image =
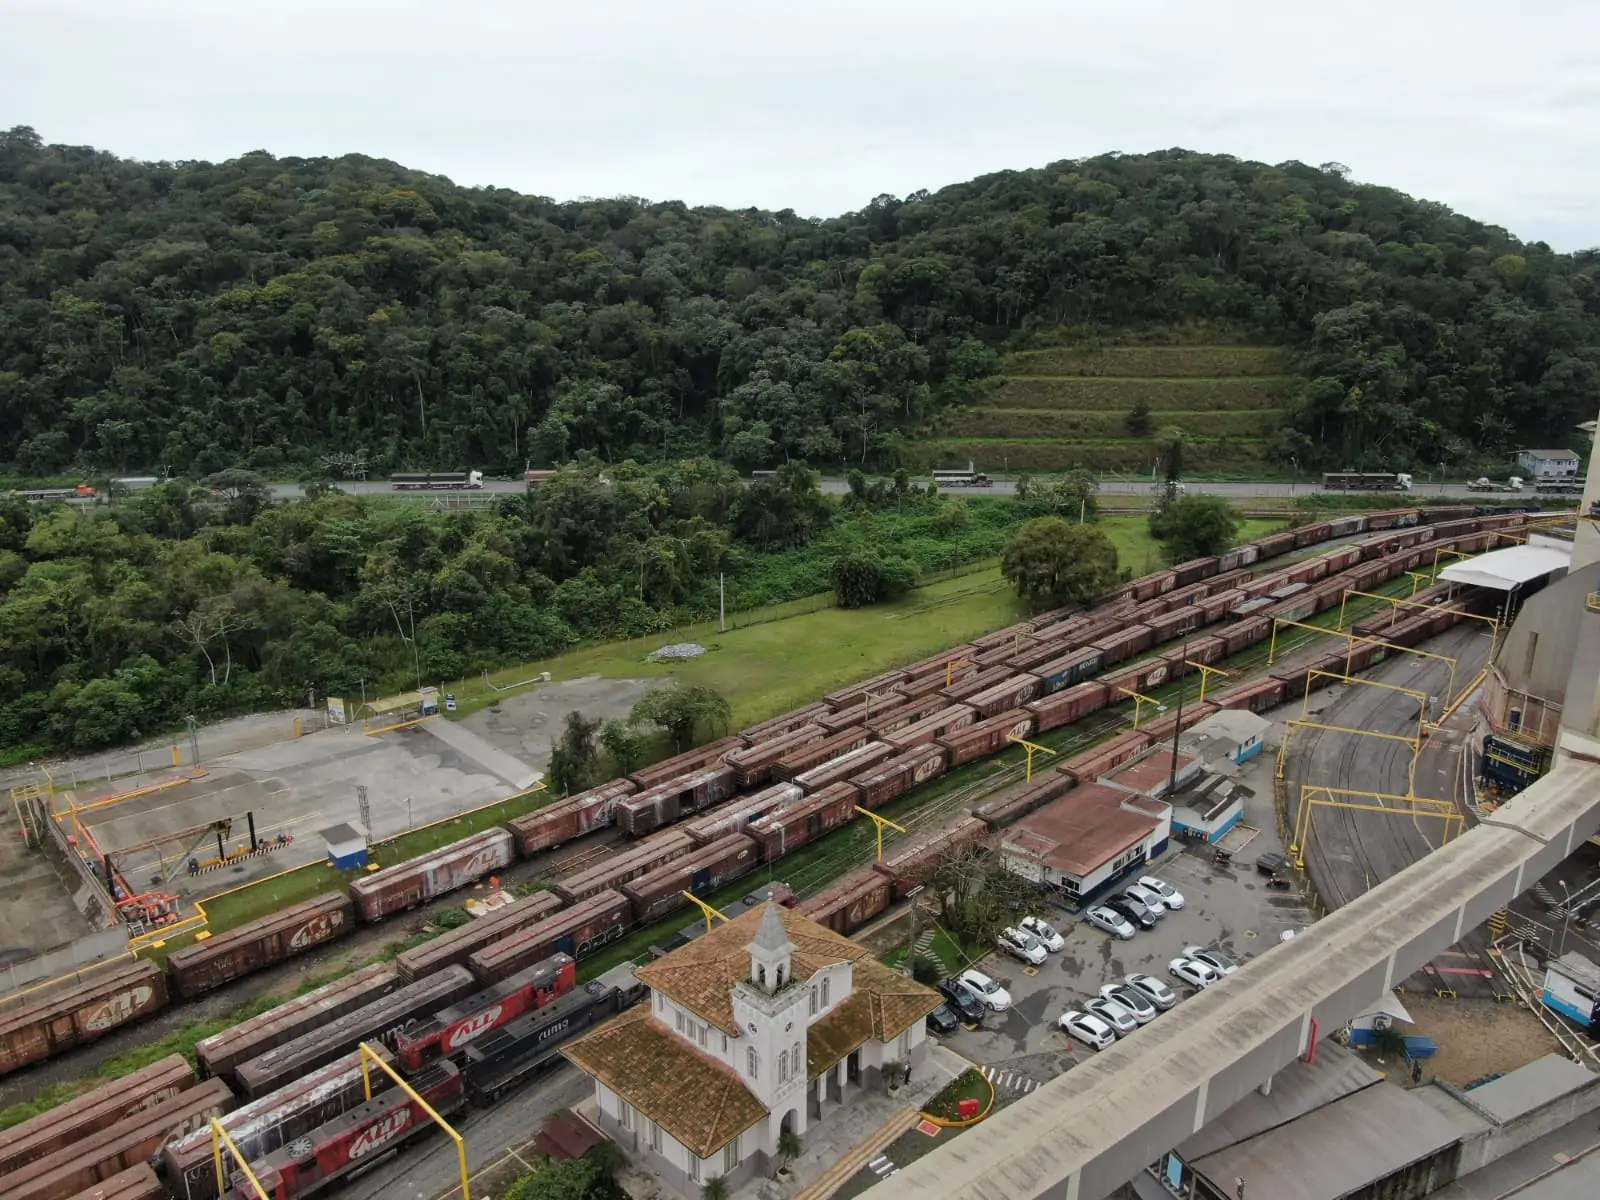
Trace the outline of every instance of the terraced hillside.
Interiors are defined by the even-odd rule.
[[[1179,426],[1189,435],[1188,474],[1258,471],[1269,464],[1271,435],[1285,422],[1288,397],[1299,380],[1288,372],[1287,352],[1278,346],[1208,345],[1142,345],[1028,350],[1009,354],[977,403],[945,418],[934,437],[915,444],[922,465],[958,465],[970,460],[986,471],[1090,469],[1102,473],[1148,473],[1154,462],[1153,436],[1166,426]],[[1148,409],[1149,434],[1137,435],[1130,430],[1130,416],[1142,407]]]

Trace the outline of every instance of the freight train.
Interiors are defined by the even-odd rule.
[[[1526,513],[1485,514],[1471,505],[1355,514],[1279,532],[1213,557],[1192,560],[1124,584],[1091,608],[1052,611],[832,693],[817,702],[553,804],[263,919],[172,953],[167,975],[151,964],[133,963],[0,1017],[0,1073],[43,1059],[166,1006],[169,990],[191,997],[334,939],[360,924],[381,920],[602,828],[616,827],[626,840],[598,862],[484,918],[400,955],[400,983],[409,984],[456,966],[468,969],[479,987],[501,982],[558,952],[579,958],[684,904],[682,892],[705,895],[792,851],[950,769],[1004,749],[1011,740],[1060,727],[1254,645],[1270,637],[1274,618],[1302,620],[1339,603],[1347,589],[1366,590],[1434,560],[1437,549],[1478,552],[1526,522]],[[1265,561],[1331,540],[1355,539],[1272,571]],[[1263,708],[1274,690],[1266,683],[1242,685],[1261,690],[1250,706]]]

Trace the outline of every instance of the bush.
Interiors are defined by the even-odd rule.
[[[829,573],[838,604],[843,608],[855,608],[896,598],[908,591],[916,585],[918,574],[916,567],[903,557],[869,549],[864,549],[845,554],[833,561]]]

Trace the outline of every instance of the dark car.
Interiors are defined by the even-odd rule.
[[[947,1005],[961,1022],[977,1024],[981,1022],[987,1010],[983,1001],[958,979],[948,978],[938,984],[938,990],[945,1000]]]
[[[926,1019],[927,1030],[932,1033],[942,1035],[954,1033],[960,1027],[960,1020],[949,1004],[945,1003],[929,1013]]]
[[[1131,897],[1123,895],[1116,895],[1104,900],[1103,904],[1122,915],[1139,928],[1147,931],[1155,928],[1155,919],[1144,905]]]

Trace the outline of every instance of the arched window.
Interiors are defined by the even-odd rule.
[[[810,1015],[815,1016],[818,1011],[818,992],[815,986],[810,989],[809,1006]]]
[[[781,1083],[787,1082],[789,1074],[789,1056],[787,1051],[782,1051],[780,1054],[778,1070],[778,1082]]]
[[[747,1049],[747,1071],[750,1078],[755,1079],[759,1077],[759,1061],[756,1049],[752,1046]]]
[[[825,1009],[829,1003],[830,978],[824,975],[821,986],[821,1003]]]
[[[796,1042],[793,1047],[792,1056],[793,1069],[796,1076],[803,1076],[805,1068],[805,1064],[800,1043]]]

